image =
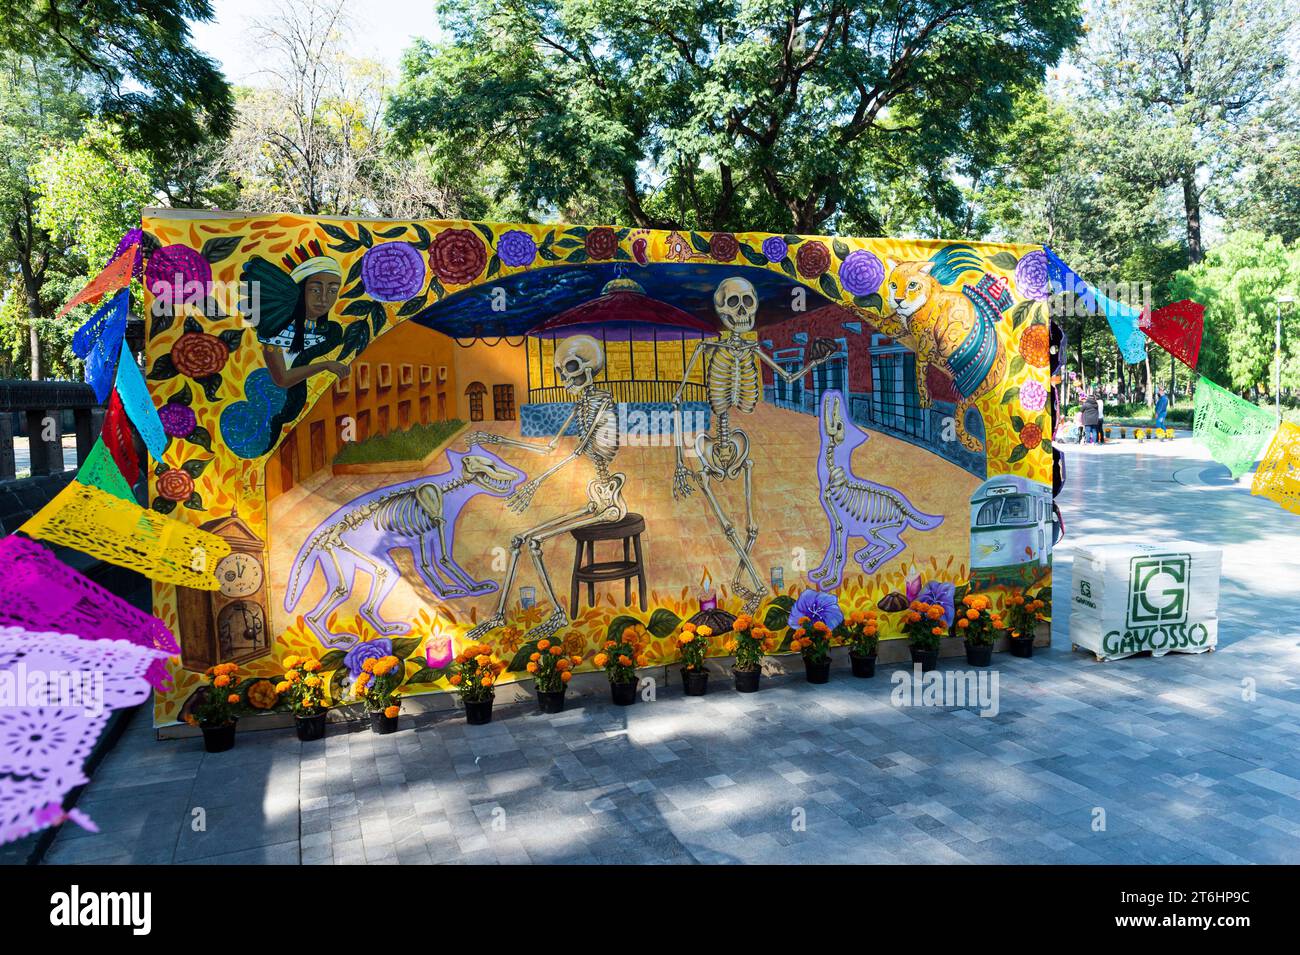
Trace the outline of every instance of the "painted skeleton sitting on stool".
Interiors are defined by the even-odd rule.
[[[585,506],[529,528],[511,539],[510,558],[495,612],[466,634],[472,641],[505,624],[505,605],[512,589],[521,552],[526,547],[554,610],[550,616],[525,636],[530,640],[551,636],[569,623],[568,616],[556,595],[542,558],[542,543],[548,539],[588,525],[621,520],[628,512],[621,493],[626,475],[608,471],[620,447],[614,397],[593,385],[593,379],[604,369],[605,357],[600,343],[585,334],[564,339],[556,348],[554,364],[557,377],[576,398],[572,410],[550,442],[536,443],[487,432],[474,432],[465,437],[469,445],[499,444],[541,454],[551,453],[576,419],[579,431],[576,445],[567,456],[540,475],[520,486],[507,500],[507,507],[516,513],[526,510],[543,481],[580,457],[587,457],[595,467],[596,478],[587,485],[587,501]]]
[[[753,512],[750,442],[745,431],[730,426],[730,412],[752,413],[762,394],[761,362],[788,383],[793,383],[835,354],[836,344],[829,339],[815,338],[810,347],[810,360],[796,372],[785,371],[757,343],[742,336],[755,328],[758,305],[757,293],[751,283],[741,277],[730,277],[720,283],[714,293],[714,307],[727,334],[716,341],[701,340],[693,352],[673,401],[676,433],[682,435],[682,397],[700,355],[706,355],[704,379],[714,424],[713,433],[701,433],[694,442],[701,468],[696,472],[685,466],[681,441],[676,442],[677,459],[673,485],[674,498],[689,496],[696,481],[739,560],[732,582],[732,590],[744,600],[744,612],[755,613],[768,590],[766,582],[756,569],[750,556],[759,532]],[[722,510],[710,482],[731,480],[743,476],[746,530],[745,542],[741,542],[735,524]],[[741,583],[747,573],[753,590]]]

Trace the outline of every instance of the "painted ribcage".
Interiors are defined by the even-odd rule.
[[[707,376],[707,389],[712,412],[716,415],[735,409],[747,414],[753,411],[761,394],[761,383],[756,359],[751,349],[737,351],[726,347],[720,347],[714,350]]]
[[[830,497],[843,511],[858,520],[873,524],[895,522],[902,517],[898,504],[892,497],[879,488],[857,484],[844,484],[831,490]]]
[[[414,491],[404,491],[378,503],[372,518],[373,522],[377,529],[406,536],[417,537],[435,530],[435,525],[428,513],[417,500]]]
[[[588,454],[603,465],[611,463],[618,452],[618,421],[612,404],[605,402],[598,404],[593,402],[581,409],[580,424],[584,432],[595,422],[595,426],[588,449]]]

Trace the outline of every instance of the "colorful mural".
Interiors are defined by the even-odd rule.
[[[675,627],[705,610],[783,620],[802,591],[831,590],[845,612],[880,608],[882,638],[894,638],[914,581],[967,586],[976,549],[971,503],[989,480],[1007,475],[1030,487],[1050,487],[1046,263],[1040,247],[783,235],[673,232],[559,225],[368,221],[161,211],[144,216],[148,385],[169,440],[150,477],[150,506],[226,540],[215,592],[155,583],[155,611],[178,636],[183,658],[171,664],[172,689],[156,696],[155,723],[175,723],[193,704],[207,665],[235,660],[252,681],[277,674],[286,655],[318,655],[337,700],[368,657],[393,654],[407,662],[407,692],[446,691],[442,667],[467,641],[483,641],[514,666],[544,634],[587,662],[609,633],[637,627],[648,664],[676,661]],[[1033,552],[998,565],[1003,578],[1049,581],[1050,554],[1014,539]]]

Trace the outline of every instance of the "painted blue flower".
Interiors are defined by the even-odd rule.
[[[792,628],[810,626],[818,622],[824,623],[829,629],[833,629],[843,622],[844,615],[834,594],[813,590],[805,590],[800,595],[790,613],[786,625]],[[800,624],[803,618],[808,618],[808,625]]]
[[[345,655],[344,662],[353,681],[362,672],[363,664],[366,659],[372,659],[376,660],[392,654],[392,641],[387,638],[377,638],[366,642],[360,643]]]
[[[521,230],[510,230],[503,233],[497,241],[497,252],[503,265],[514,267],[525,266],[532,263],[536,257],[537,252],[536,243],[530,234]]]
[[[788,254],[788,245],[782,237],[776,236],[770,236],[762,242],[762,251],[769,262],[775,263],[784,260]]]
[[[954,619],[954,608],[955,586],[951,583],[934,581],[926,584],[917,598],[921,602],[929,604],[936,604],[944,608],[943,622],[945,626],[951,626]]]

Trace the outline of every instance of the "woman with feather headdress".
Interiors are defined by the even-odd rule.
[[[340,378],[350,375],[348,364],[322,358],[342,345],[342,326],[327,317],[337,300],[343,276],[335,259],[324,255],[318,240],[312,240],[282,257],[283,268],[259,257],[253,257],[243,267],[241,312],[256,331],[266,367],[252,372],[245,381],[246,400],[228,406],[221,415],[221,427],[226,443],[243,458],[262,457],[274,447],[284,426],[297,418],[307,403],[307,378],[329,371]]]

